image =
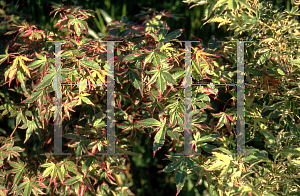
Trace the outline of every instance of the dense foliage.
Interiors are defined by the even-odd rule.
[[[115,44],[115,82],[116,152],[123,152],[122,156],[100,156],[95,154],[105,151],[106,141],[106,87],[90,85],[62,86],[63,136],[63,152],[69,152],[73,156],[52,156],[43,154],[53,151],[54,100],[55,92],[53,85],[55,70],[55,56],[53,44],[45,41],[54,40],[63,40],[61,66],[63,82],[75,81],[79,84],[106,83],[107,51],[105,42],[87,39],[88,29],[87,19],[92,16],[92,10],[86,10],[76,6],[54,6],[52,14],[61,16],[56,25],[66,30],[62,37],[53,32],[48,32],[24,21],[20,22],[8,20],[2,22],[11,28],[4,34],[14,38],[8,43],[4,54],[0,55],[0,62],[4,69],[1,79],[2,88],[0,93],[2,116],[8,116],[15,121],[15,130],[1,139],[1,158],[0,195],[28,195],[32,194],[61,195],[75,194],[80,195],[130,195],[129,187],[121,186],[116,179],[120,172],[126,172],[123,166],[129,156],[139,156],[130,150],[143,135],[154,136],[153,157],[164,146],[171,146],[169,151],[183,152],[185,54],[184,45],[176,42],[185,30],[179,29],[171,31],[164,19],[166,17],[178,17],[167,12],[156,12],[146,8],[139,14],[142,24],[136,24],[127,20],[125,15],[120,21],[112,21],[107,28],[109,37],[100,37],[100,41],[111,40],[123,41]],[[229,30],[234,30],[234,40],[245,34],[243,38],[254,42],[245,45],[245,87],[246,150],[250,155],[237,156],[232,154],[236,148],[236,87],[221,87],[213,85],[192,87],[193,127],[193,147],[196,152],[202,152],[201,156],[182,156],[170,154],[166,157],[172,162],[161,171],[166,172],[175,172],[175,180],[178,196],[188,176],[196,174],[198,178],[197,185],[204,183],[210,195],[297,195],[299,191],[300,158],[299,137],[299,93],[300,66],[298,54],[299,33],[298,10],[297,6],[290,11],[281,12],[273,9],[271,5],[263,2],[236,0],[207,0],[205,21],[229,25]],[[216,39],[210,40],[207,46],[197,43],[192,49],[192,73],[193,83],[236,83],[236,44],[231,37],[225,42],[220,42]],[[24,148],[15,145],[15,138],[11,136],[17,132],[24,132]],[[204,1],[192,1],[201,6]]]

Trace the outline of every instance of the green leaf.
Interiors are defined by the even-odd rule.
[[[176,81],[175,81],[170,73],[166,72],[162,72],[160,73],[164,76],[165,80],[175,85],[176,85]]]
[[[251,8],[247,1],[243,0],[238,0],[236,1],[243,5],[249,10],[247,11],[251,11],[252,10],[253,12],[253,8]]]
[[[184,30],[182,29],[178,29],[170,33],[163,39],[162,38],[162,42],[169,42],[169,41],[174,39],[180,36]]]
[[[36,60],[32,62],[28,65],[28,69],[34,69],[40,66],[41,66],[41,65],[46,63],[46,59],[44,60]]]
[[[24,88],[25,86],[25,82],[24,81],[25,77],[23,73],[21,71],[17,71],[17,78],[21,83]],[[25,89],[25,93],[27,94],[28,93],[25,87],[23,90]]]
[[[63,183],[63,175],[60,167],[56,166],[56,170],[58,175],[61,182]]]
[[[231,166],[231,164],[228,164],[221,172],[220,176],[221,174],[221,176],[225,174],[230,170]]]
[[[186,164],[189,169],[194,169],[192,168],[196,167],[195,163],[192,161],[190,157],[184,157],[184,163],[186,163]]]
[[[86,174],[86,171],[87,173],[90,166],[95,158],[96,157],[90,157],[85,161],[84,162],[82,166],[82,168],[81,168],[83,173]]]
[[[98,63],[95,62],[90,60],[84,59],[85,60],[81,60],[80,63],[84,65],[85,67],[89,67],[99,70],[101,70],[101,68],[98,64]]]
[[[173,129],[168,129],[167,132],[168,135],[172,138],[176,140],[177,139],[179,139],[178,132],[174,131],[173,133],[172,130]]]
[[[151,52],[150,54],[146,56],[144,61],[144,65],[146,65],[146,63],[152,62],[154,52]]]
[[[230,161],[232,158],[230,156],[216,152],[213,152],[214,155],[218,158],[225,162],[230,162]]]
[[[33,132],[36,127],[35,122],[33,121],[29,121],[28,124],[28,128],[26,132],[26,137],[24,143],[24,145],[29,138]]]
[[[161,122],[156,120],[157,119],[150,118],[148,119],[144,119],[146,120],[139,121],[139,124],[145,127],[160,126],[162,126],[162,123]]]
[[[290,147],[286,147],[288,148],[284,148],[282,151],[282,153],[295,155],[300,156],[300,150],[296,150]]]
[[[271,58],[271,54],[270,51],[266,51],[268,52],[263,53],[260,57],[257,62],[257,65],[263,65],[265,62]]]
[[[296,125],[290,121],[288,120],[287,122],[290,129],[291,130],[295,133],[299,132],[298,131],[298,129]]]
[[[153,158],[155,155],[156,151],[158,151],[163,145],[165,141],[165,135],[166,131],[164,126],[162,126],[158,132],[156,134],[154,139],[153,150],[154,154]]]
[[[243,162],[247,162],[252,163],[258,160],[259,158],[259,157],[252,155],[248,155],[247,157],[243,157],[242,160]]]
[[[17,172],[14,178],[14,184],[17,184],[23,176],[23,173],[24,169],[22,169],[18,172]]]
[[[139,90],[142,96],[143,88],[143,84],[140,77],[137,73],[132,70],[129,70],[129,77],[131,81],[135,88],[139,89]]]
[[[63,183],[66,185],[71,185],[79,181],[83,176],[81,175],[77,176],[76,176],[65,181],[67,182]]]
[[[39,166],[44,167],[49,167],[53,165],[53,162],[49,163],[45,163]]]
[[[23,189],[23,188],[28,186],[30,182],[28,181],[21,183],[17,188],[16,190],[20,190]]]
[[[281,75],[287,75],[283,72],[285,71],[283,71],[279,68],[277,68],[277,72]]]
[[[247,72],[248,72],[254,76],[262,76],[263,74],[263,72],[259,70],[246,67],[245,70]]]
[[[177,169],[182,163],[182,161],[184,157],[181,158],[181,159],[166,166],[162,171],[165,172],[171,172]]]
[[[229,0],[228,6],[230,10],[231,8],[234,12],[237,8],[237,2],[236,4],[235,0]]]
[[[201,137],[201,138],[196,141],[198,142],[208,142],[212,141],[217,137],[214,137],[206,135],[207,136]]]
[[[264,135],[267,140],[268,145],[267,143],[267,145],[274,147],[276,146],[276,140],[272,133],[266,130],[261,130],[262,134]]]
[[[177,189],[177,193],[176,196],[179,194],[183,187],[185,182],[185,178],[187,177],[187,167],[184,163],[183,166],[182,164],[176,172],[175,181]]]
[[[9,54],[3,54],[5,55],[0,55],[0,59],[1,57],[0,62],[0,66],[9,56]]]
[[[38,99],[41,95],[43,92],[43,90],[38,91],[34,92],[29,96],[31,97],[29,97],[20,103],[31,103]]]
[[[68,165],[65,165],[65,168],[69,171],[77,175],[81,175],[80,174],[77,170],[73,169],[76,168],[74,163],[70,161],[67,161]]]
[[[42,177],[46,177],[49,176],[55,167],[55,164],[53,163],[47,168],[46,168],[42,175]]]
[[[79,97],[83,100],[82,101],[90,105],[94,105],[93,106],[95,105],[86,97]]]
[[[212,9],[211,13],[212,12],[215,10],[215,9],[224,5],[229,2],[227,1],[229,0],[220,0],[218,1],[217,1]]]
[[[16,119],[16,126],[18,126],[20,124],[22,115],[22,111],[19,111]]]
[[[225,167],[225,163],[227,163],[219,160],[218,160],[212,164],[209,168],[206,169],[209,170],[217,170],[223,167],[224,165]]]
[[[130,151],[123,149],[118,149],[118,152],[130,155],[135,156],[140,156],[142,155],[131,151]]]
[[[141,55],[139,54],[130,54],[126,56],[123,60],[123,61],[128,62],[126,61],[133,62],[136,60],[141,58]]]
[[[52,80],[55,75],[55,73],[50,73],[48,74],[43,78],[42,82],[41,82],[37,85],[35,89],[38,90],[43,88],[49,85],[50,85],[50,84]]]
[[[165,37],[168,32],[168,27],[166,22],[164,22],[164,23],[157,33],[158,37],[159,42],[163,37]]]
[[[161,72],[158,76],[157,81],[157,85],[160,92],[162,92],[166,89],[166,85],[165,80],[162,76]]]
[[[201,143],[200,146],[205,152],[211,153],[212,151],[213,150],[217,148],[216,146],[206,143]]]
[[[24,64],[24,60],[27,61],[31,60],[30,61],[32,60],[30,59],[29,59],[26,57],[23,56],[19,56],[15,59],[18,59],[19,63],[19,64],[22,69],[29,77],[30,78],[31,78],[30,73],[27,66]]]
[[[274,110],[272,111],[279,109],[284,105],[282,104],[286,101],[282,101],[278,102],[270,106],[266,106],[265,109],[270,110]]]
[[[222,113],[222,115],[217,124],[216,128],[219,129],[222,127],[223,127],[224,124],[226,119],[225,113]]]

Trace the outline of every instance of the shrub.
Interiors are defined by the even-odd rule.
[[[153,155],[165,145],[172,145],[170,150],[183,151],[185,69],[183,65],[185,58],[185,49],[178,43],[174,42],[183,32],[183,28],[171,32],[163,17],[177,17],[166,12],[155,12],[150,9],[144,9],[139,16],[142,21],[141,25],[127,21],[125,16],[119,21],[113,21],[108,25],[109,37],[101,38],[101,41],[114,40],[122,41],[115,44],[115,85],[116,152],[125,154],[121,156],[96,155],[104,150],[107,143],[105,116],[106,112],[105,86],[98,87],[90,84],[106,83],[107,67],[107,49],[100,41],[87,39],[88,25],[85,21],[93,11],[74,6],[54,6],[54,16],[59,13],[61,18],[56,25],[60,29],[69,28],[64,36],[58,36],[54,32],[48,33],[25,21],[12,25],[6,35],[14,35],[15,39],[6,46],[5,54],[1,55],[0,63],[5,66],[4,77],[1,77],[1,85],[9,90],[1,94],[2,117],[6,115],[16,120],[15,130],[11,133],[11,137],[1,137],[1,194],[27,195],[34,194],[118,195],[131,194],[127,187],[118,186],[114,177],[124,171],[123,166],[129,155],[137,155],[129,149],[142,134],[154,135]],[[175,180],[178,195],[184,185],[187,175],[199,175],[198,184],[205,183],[211,195],[253,194],[258,195],[267,195],[296,194],[299,190],[299,126],[299,87],[296,82],[299,78],[298,56],[294,57],[298,39],[292,35],[297,33],[298,23],[294,17],[289,23],[283,20],[291,15],[298,15],[297,8],[293,8],[291,13],[283,12],[276,13],[264,3],[237,1],[209,1],[207,20],[213,11],[215,16],[207,22],[219,22],[230,25],[231,30],[235,30],[236,36],[245,30],[255,46],[252,53],[248,47],[245,54],[246,74],[245,102],[247,143],[264,140],[264,146],[254,145],[245,149],[251,155],[234,156],[236,135],[234,131],[236,118],[235,109],[236,97],[235,88],[228,87],[218,88],[213,85],[192,87],[192,97],[193,119],[192,124],[193,148],[202,155],[197,156],[166,155],[171,162],[162,172],[176,172]],[[192,73],[193,83],[236,83],[234,74],[236,54],[236,44],[227,42],[220,43],[215,39],[211,39],[207,47],[201,44],[192,49]],[[53,148],[54,96],[55,53],[53,44],[44,40],[63,40],[61,59],[62,82],[76,81],[78,86],[62,86],[63,136],[63,152],[71,153],[71,156],[47,155]],[[15,146],[16,139],[12,135],[25,129],[21,139],[23,146]],[[216,99],[223,101],[223,107],[218,109],[211,107]],[[217,95],[224,90],[229,96],[227,100]],[[280,64],[284,58],[287,70]],[[283,33],[288,34],[284,38],[280,37]]]

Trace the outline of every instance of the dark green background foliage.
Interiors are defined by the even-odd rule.
[[[42,164],[62,161],[62,157],[51,158],[38,154],[49,150],[53,145],[53,133],[53,115],[48,117],[49,123],[45,129],[37,128],[36,131],[43,134],[45,140],[40,140],[36,134],[26,135],[26,129],[20,129],[16,123],[22,120],[10,115],[14,111],[6,112],[7,103],[11,102],[31,120],[39,120],[37,114],[24,103],[24,89],[13,79],[9,88],[7,76],[7,71],[12,64],[4,59],[6,46],[13,42],[16,34],[6,35],[9,26],[25,19],[32,25],[37,25],[38,29],[57,33],[57,38],[80,37],[64,28],[58,32],[59,26],[53,27],[61,17],[48,14],[53,10],[50,6],[62,3],[67,6],[76,5],[86,9],[98,11],[98,13],[91,12],[95,17],[89,17],[86,21],[89,27],[89,34],[82,36],[91,39],[112,35],[112,31],[107,31],[109,20],[123,21],[123,16],[127,15],[126,22],[131,21],[137,26],[143,24],[136,15],[140,13],[143,7],[148,7],[156,11],[164,10],[184,18],[162,18],[170,28],[169,33],[178,29],[184,29],[177,40],[196,40],[200,38],[208,52],[215,54],[209,44],[215,43],[214,37],[222,41],[229,41],[233,35],[234,39],[255,41],[245,47],[246,86],[245,93],[246,149],[250,156],[238,157],[227,154],[235,151],[235,125],[225,115],[235,116],[235,88],[215,87],[204,102],[202,89],[196,87],[191,88],[199,102],[195,106],[199,112],[201,110],[208,116],[193,124],[195,144],[202,155],[180,159],[174,155],[174,151],[183,151],[183,132],[177,132],[181,127],[171,126],[172,113],[169,101],[182,96],[180,92],[183,76],[178,73],[183,73],[184,59],[178,55],[179,63],[171,62],[176,68],[170,72],[175,80],[177,92],[164,93],[168,97],[159,104],[156,98],[147,94],[155,109],[153,118],[160,122],[159,113],[168,120],[167,126],[160,130],[174,130],[174,135],[168,132],[163,143],[153,158],[153,143],[160,144],[156,138],[158,134],[146,119],[152,119],[149,109],[142,103],[136,104],[121,96],[115,99],[121,100],[122,108],[135,119],[134,123],[135,129],[122,132],[129,121],[123,118],[121,111],[116,110],[117,125],[116,134],[122,137],[120,143],[139,156],[126,156],[126,166],[131,168],[128,173],[113,171],[114,177],[137,196],[176,195],[192,196],[205,195],[241,195],[299,195],[300,156],[299,139],[299,112],[300,106],[298,45],[299,43],[298,18],[294,1],[275,0],[262,3],[250,4],[257,13],[252,12],[253,18],[248,18],[247,13],[240,18],[238,6],[242,6],[242,0],[211,0],[190,9],[189,7],[202,1],[196,0],[183,2],[174,0],[160,2],[147,0],[132,1],[110,0],[99,1],[93,0],[63,1],[31,0],[23,1],[13,0],[9,2],[1,1],[1,38],[0,42],[1,58],[0,72],[1,74],[0,109],[4,110],[0,118],[0,135],[7,138],[14,133],[14,151],[19,151],[21,160],[27,162],[33,161]],[[236,70],[236,45],[227,42],[220,48],[227,50],[217,58],[205,59],[210,62],[214,61],[212,80],[202,78],[210,68],[206,63],[198,63],[194,53],[193,60],[193,83],[219,81],[222,75],[227,83],[236,83],[236,74],[230,74]],[[88,117],[95,121],[105,109],[105,103],[103,91],[85,91],[93,95],[89,99],[95,102],[96,110],[88,104],[74,107],[75,113],[71,112],[72,119],[63,125],[71,134],[76,124],[82,126],[81,136],[94,127],[88,127]],[[123,95],[129,94],[141,99],[137,83],[134,84],[134,73],[129,71],[127,76],[117,76],[116,89]],[[0,192],[2,194],[16,184],[17,175],[7,174],[13,166],[9,160],[1,158]],[[113,185],[107,178],[99,180],[95,186],[101,185],[101,193],[110,188],[118,195],[126,195],[130,192],[117,191],[117,185]],[[286,74],[279,58],[283,54],[293,55],[293,61],[285,62],[290,72]],[[36,74],[31,85],[27,80],[28,91],[32,91],[42,77]],[[218,3],[222,2],[207,20],[202,20],[209,9]],[[283,23],[288,15],[284,10],[295,12],[292,24]],[[119,64],[122,68],[135,70],[137,65],[131,62],[127,65],[123,61]],[[120,52],[119,56],[130,59],[129,55],[134,53],[132,49]],[[152,94],[156,96],[161,89],[153,84],[149,84]],[[41,44],[39,49],[51,53],[50,44]],[[19,53],[31,59],[35,58],[34,51]],[[107,161],[104,157],[103,162],[119,166],[125,161]],[[52,187],[41,189],[48,195],[56,194]],[[55,97],[54,90],[48,85],[48,97]],[[218,23],[223,22],[225,16],[230,21],[218,29]],[[149,45],[153,44],[153,34],[146,41]],[[10,149],[3,144],[9,144],[9,140],[1,142],[3,149]],[[175,43],[171,48],[180,48],[182,53],[184,48]],[[37,172],[31,164],[32,176],[37,176]],[[62,150],[72,152],[73,148],[64,146]],[[149,72],[155,65],[154,61],[147,68]],[[19,195],[25,194],[26,189],[18,191]],[[50,175],[45,180],[45,185],[49,184]],[[121,89],[122,82],[127,85],[125,89]],[[63,144],[71,142],[64,137]],[[219,149],[218,153],[212,153],[212,149]],[[92,194],[87,188],[85,195]],[[211,23],[203,24],[214,17]],[[79,91],[67,89],[75,94]],[[243,12],[250,8],[243,6]],[[204,108],[206,103],[212,108]],[[199,47],[195,42],[192,47]],[[10,49],[9,53],[18,52]],[[216,116],[220,111],[223,116]],[[17,158],[10,158],[17,163]],[[78,48],[74,45],[75,53]],[[9,15],[11,20],[6,20]],[[167,160],[166,155],[171,155]],[[107,187],[102,182],[108,183]],[[272,2],[273,7],[268,6]],[[18,148],[24,148],[23,152]],[[57,182],[61,182],[57,176]],[[231,129],[227,128],[230,123]],[[132,35],[130,41],[134,40]],[[26,66],[32,62],[27,62]],[[76,162],[73,158],[71,162]]]

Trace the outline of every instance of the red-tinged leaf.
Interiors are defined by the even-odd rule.
[[[114,182],[115,180],[111,175],[110,173],[109,173],[105,173],[106,176],[110,183],[113,183],[111,184],[118,185]]]
[[[227,114],[226,113],[227,118],[231,121],[234,121],[233,117],[231,115]]]
[[[87,188],[85,185],[86,184],[81,183],[80,186],[80,191],[81,189],[80,194],[80,196],[84,196],[84,194]]]
[[[27,59],[29,58],[22,56],[20,56],[16,58],[19,62],[20,67],[22,68],[25,73],[30,77],[28,78],[31,78],[30,73],[27,66],[24,64],[24,60],[27,61],[31,61],[34,59]]]
[[[200,91],[201,89],[202,93],[210,94],[217,95],[213,90],[214,89],[208,88],[201,88]]]
[[[80,179],[84,176],[80,175],[77,175],[79,176],[76,176],[67,180],[66,181],[64,184],[65,185],[70,185],[74,184],[79,181],[80,181]]]
[[[145,85],[148,86],[154,83],[156,80],[159,74],[157,71],[151,78],[147,84]]]
[[[10,69],[5,72],[5,82],[7,79],[7,77],[11,71],[17,68],[18,60],[17,58],[13,60],[13,64],[10,68]]]
[[[177,189],[177,191],[176,196],[179,194],[183,187],[185,182],[185,178],[187,177],[187,168],[186,164],[182,164],[176,172],[175,181]]]
[[[223,127],[223,126],[226,121],[226,116],[224,112],[219,120],[217,125],[216,128],[219,129],[222,127]]]
[[[229,119],[228,120],[226,113],[225,116],[226,117],[225,120],[225,124],[226,126],[228,131],[231,131],[231,127]]]
[[[199,50],[199,48],[195,48],[195,50],[194,55],[196,56],[196,60],[198,65],[198,67],[201,71],[201,63],[200,63],[202,59],[204,61],[206,65],[208,65],[211,69],[211,66],[209,62],[207,61],[208,57],[208,56],[217,57],[216,55],[210,54],[202,51],[204,51],[204,48],[203,48]]]
[[[87,188],[90,188],[88,189],[92,192],[94,192],[94,189],[91,187],[90,182],[87,182],[87,179],[84,179],[84,182]]]
[[[9,72],[9,88],[10,86],[10,85],[13,79],[17,72],[17,68],[14,69]]]
[[[212,115],[219,118],[219,116],[220,118],[223,113],[224,112],[218,112],[220,113],[211,113]]]

